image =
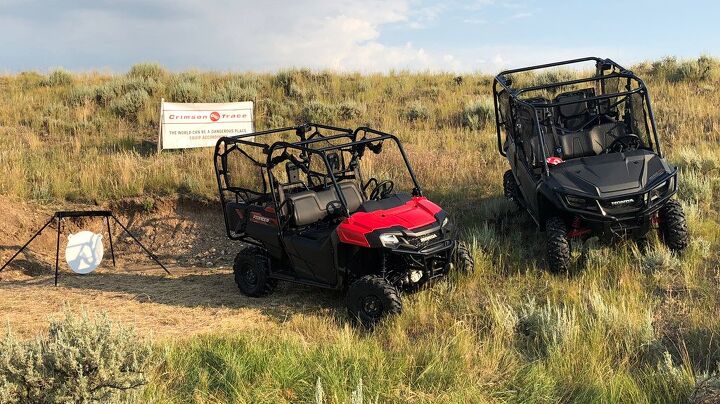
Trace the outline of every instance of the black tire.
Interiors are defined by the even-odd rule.
[[[277,280],[269,278],[269,260],[265,252],[261,248],[252,247],[244,250],[237,254],[234,263],[234,276],[235,282],[242,293],[248,296],[255,297],[259,297],[272,292],[277,284]]]
[[[668,248],[675,252],[681,252],[686,249],[689,243],[689,235],[685,216],[681,204],[675,200],[668,200],[665,204],[659,211],[659,227],[661,238]]]
[[[569,271],[570,263],[570,247],[567,235],[567,228],[565,223],[560,217],[551,217],[546,222],[547,246],[547,253],[548,265],[551,271],[557,273]]]
[[[371,275],[367,275],[357,280],[351,284],[347,292],[346,303],[349,315],[352,319],[357,321],[366,328],[373,328],[379,321],[388,316],[402,313],[402,304],[398,290],[383,278],[379,276]]]
[[[519,209],[523,207],[522,201],[522,196],[518,185],[515,180],[514,176],[511,170],[507,170],[503,176],[503,184],[504,196],[508,199],[512,200]]]
[[[474,272],[474,259],[467,245],[462,241],[458,241],[454,253],[453,251],[452,262],[455,269],[458,273],[468,274]]]

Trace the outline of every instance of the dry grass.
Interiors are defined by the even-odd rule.
[[[473,243],[478,272],[451,288],[440,286],[405,298],[406,311],[371,334],[355,330],[346,323],[336,296],[287,287],[266,300],[248,300],[237,295],[226,271],[194,270],[182,261],[172,279],[155,278],[157,271],[126,262],[122,278],[109,270],[91,277],[65,277],[59,290],[48,291],[46,278],[3,280],[0,287],[4,316],[39,321],[47,308],[26,302],[43,297],[54,306],[83,303],[163,336],[158,343],[162,357],[145,399],[160,402],[304,402],[312,400],[319,377],[329,402],[346,402],[361,378],[367,395],[385,402],[559,402],[681,402],[692,396],[696,380],[712,380],[720,361],[720,322],[715,314],[720,308],[720,131],[718,62],[708,59],[681,62],[669,60],[632,67],[649,85],[665,153],[682,169],[679,194],[688,215],[692,237],[690,248],[683,256],[672,256],[653,235],[644,251],[634,243],[574,245],[574,274],[560,277],[546,272],[543,254],[544,236],[536,231],[531,221],[502,199],[501,178],[507,164],[497,155],[492,130],[482,122],[491,77],[468,74],[459,85],[452,75],[415,74],[361,75],[294,70],[273,74],[170,73],[145,65],[122,77],[91,74],[51,78],[30,74],[1,77],[0,82],[8,97],[0,107],[0,192],[40,202],[110,200],[123,197],[184,194],[213,199],[215,194],[209,150],[152,154],[159,97],[231,99],[252,97],[257,103],[257,129],[297,122],[302,116],[322,116],[343,127],[367,123],[397,133],[404,140],[417,173],[429,196],[447,207],[465,227],[464,237]],[[223,236],[214,219],[177,211],[190,222],[165,224],[166,211],[136,218],[145,238],[168,257],[198,257],[198,238]],[[0,217],[7,226],[0,242],[14,246],[33,230],[22,219],[5,216]],[[150,97],[135,114],[131,105],[112,107],[119,94],[142,89]],[[206,330],[213,334],[177,341],[176,337]],[[395,159],[375,164],[374,170],[391,170]],[[230,257],[213,258],[214,266],[229,265]]]

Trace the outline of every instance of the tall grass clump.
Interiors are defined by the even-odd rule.
[[[66,104],[73,107],[77,107],[86,105],[94,101],[96,94],[96,90],[94,87],[86,85],[79,85],[71,87],[65,97]]]
[[[48,76],[43,82],[44,85],[53,87],[56,86],[63,86],[72,84],[74,79],[73,74],[63,69],[58,69],[51,72]]]
[[[659,61],[651,63],[650,73],[659,78],[664,79],[672,83],[684,82],[685,81],[699,82],[720,79],[720,64],[716,59],[706,56],[702,56],[694,60],[679,60],[675,57],[667,57]]]
[[[0,403],[52,402],[115,402],[133,397],[147,381],[147,371],[151,353],[149,345],[138,339],[131,329],[116,325],[105,316],[90,318],[86,313],[79,317],[68,314],[63,319],[51,321],[47,335],[27,341],[18,340],[9,332],[0,343]]]
[[[129,120],[136,120],[138,112],[144,108],[150,98],[147,92],[141,89],[135,89],[113,100],[110,104],[109,108],[114,114],[121,118]]]
[[[420,121],[427,121],[430,117],[430,112],[428,108],[422,103],[418,101],[412,101],[405,110],[404,115],[405,119],[411,122]]]
[[[151,63],[148,62],[144,63],[139,63],[132,66],[127,75],[130,77],[138,78],[146,80],[151,79],[157,81],[161,80],[167,75],[166,71],[160,64],[156,63]]]
[[[310,101],[303,106],[301,114],[301,120],[305,122],[322,123],[332,122],[337,116],[337,112],[336,106],[319,101]]]
[[[473,130],[479,130],[485,128],[486,125],[494,119],[494,104],[492,99],[488,98],[484,98],[472,102],[465,105],[462,115],[462,124],[463,126]]]
[[[184,80],[172,83],[168,89],[168,101],[186,103],[202,102],[205,101],[204,90],[201,84],[192,80]]]

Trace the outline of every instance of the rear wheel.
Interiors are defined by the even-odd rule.
[[[659,211],[659,228],[662,241],[666,244],[669,249],[676,252],[681,252],[689,245],[689,238],[686,220],[681,204],[675,200],[668,200],[664,206]]]
[[[458,241],[454,252],[452,258],[452,263],[455,269],[459,273],[472,273],[474,270],[474,260],[469,248],[464,241]]]
[[[261,248],[252,247],[244,250],[237,254],[234,264],[234,275],[235,281],[238,287],[243,294],[253,297],[259,297],[272,292],[277,284],[277,280],[269,278],[269,260],[265,252]]]
[[[402,304],[398,290],[383,278],[375,275],[367,275],[357,280],[351,284],[348,290],[346,298],[346,302],[349,314],[352,319],[357,321],[365,327],[370,328],[374,327],[379,321],[388,316],[401,313],[402,309]]]
[[[549,268],[553,272],[566,272],[570,266],[570,247],[567,232],[567,228],[565,223],[560,217],[551,217],[546,222],[547,246],[547,256]]]
[[[507,170],[503,176],[503,180],[504,196],[508,199],[512,200],[518,208],[522,208],[521,200],[522,196],[518,185],[511,170]]]

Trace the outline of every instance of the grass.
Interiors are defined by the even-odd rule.
[[[348,402],[362,379],[364,396],[384,402],[680,402],[689,400],[698,382],[708,379],[714,384],[720,358],[720,284],[720,174],[719,62],[706,57],[682,62],[671,58],[632,67],[649,85],[665,153],[681,170],[679,198],[686,209],[693,238],[684,256],[673,256],[653,235],[644,251],[630,240],[614,245],[573,245],[574,273],[567,276],[548,274],[543,259],[544,237],[502,197],[501,178],[507,164],[497,155],[489,103],[491,76],[469,75],[392,73],[367,75],[289,70],[275,74],[190,72],[172,73],[152,64],[135,65],[127,75],[28,73],[0,77],[0,83],[6,95],[0,109],[0,193],[47,203],[66,201],[90,202],[133,196],[190,195],[201,198],[216,198],[210,149],[154,153],[159,98],[175,101],[254,99],[258,129],[295,123],[304,118],[326,118],[344,127],[366,124],[397,133],[405,142],[415,170],[430,197],[447,207],[465,227],[465,238],[473,242],[477,272],[452,288],[443,285],[405,298],[406,312],[369,334],[349,327],[343,316],[300,314],[264,333],[212,334],[187,340],[157,342],[161,357],[144,398],[151,402],[313,402],[321,384],[326,402]],[[389,169],[394,162],[389,160],[377,169]]]

